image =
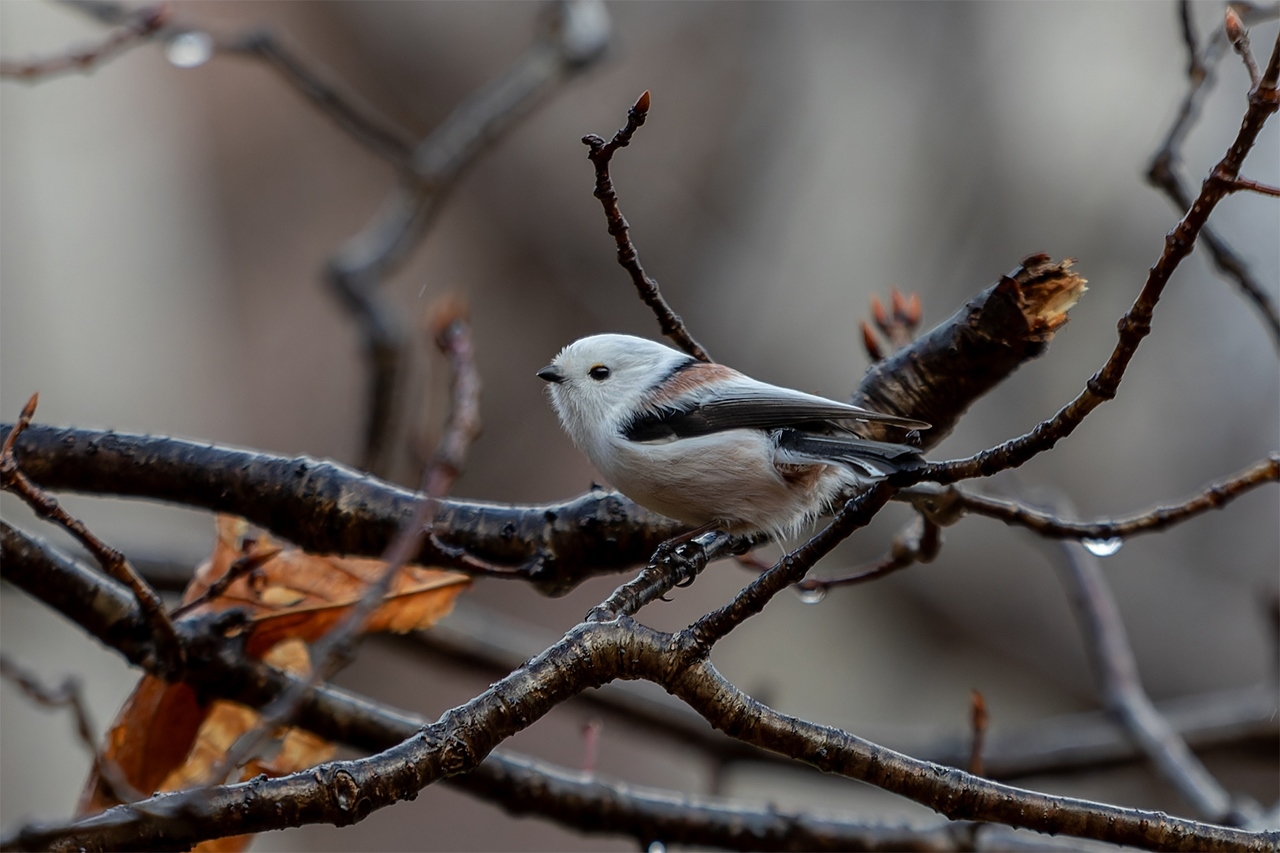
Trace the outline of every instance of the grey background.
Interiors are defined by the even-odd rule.
[[[605,329],[656,336],[656,326],[615,264],[579,136],[613,132],[640,91],[652,90],[651,120],[616,161],[614,176],[645,265],[716,358],[765,380],[841,397],[867,366],[857,329],[872,293],[919,291],[931,326],[1034,250],[1074,258],[1091,287],[1048,352],[978,404],[934,457],[965,455],[1025,431],[1075,395],[1113,347],[1116,321],[1137,293],[1177,214],[1141,177],[1184,92],[1184,55],[1172,3],[614,4],[615,48],[608,62],[566,88],[475,165],[389,291],[415,323],[435,296],[457,290],[472,300],[486,426],[455,495],[501,501],[548,501],[578,494],[598,476],[560,433],[533,372],[568,340]],[[142,47],[89,74],[0,88],[0,416],[11,421],[31,391],[41,391],[40,421],[172,435],[357,462],[364,383],[357,332],[318,278],[326,256],[372,217],[395,176],[259,63],[223,56],[191,71],[168,66],[159,46]],[[713,659],[733,681],[781,709],[869,736],[965,730],[970,688],[983,690],[996,727],[1097,706],[1080,643],[1046,549],[1028,534],[975,518],[949,530],[938,561],[807,606],[787,594],[718,647]],[[1274,351],[1256,315],[1196,252],[1177,271],[1119,394],[1054,451],[988,485],[992,491],[1068,495],[1084,517],[1123,514],[1183,496],[1262,457],[1277,444],[1280,389]],[[1278,583],[1277,492],[1272,486],[1164,535],[1136,539],[1105,563],[1152,695],[1173,696],[1276,678],[1276,642],[1264,615]],[[267,23],[391,115],[423,134],[528,46],[537,7],[530,4],[285,3],[181,3],[182,18],[228,33]],[[313,827],[260,838],[257,849],[629,849],[630,842],[579,837],[436,788],[347,830]],[[37,711],[7,686],[0,695],[0,810],[3,823],[68,814],[89,764],[64,718]],[[0,598],[0,640],[6,653],[50,677],[79,673],[104,728],[137,676],[63,620],[7,587]],[[212,521],[201,512],[69,497],[67,505],[128,554],[197,562],[212,543]],[[372,642],[341,682],[431,717],[475,694],[488,678],[448,667],[426,667],[404,648]],[[857,784],[740,766],[721,779],[721,792],[807,808],[928,819],[924,810]],[[602,733],[600,772],[634,782],[703,792],[712,771],[699,757],[610,722]],[[55,6],[0,3],[0,47],[7,58],[35,55],[100,36],[95,26]],[[1249,83],[1231,55],[1185,149],[1185,178],[1195,187],[1236,133]],[[1243,193],[1225,200],[1212,220],[1275,293],[1280,215],[1275,200]],[[471,599],[560,633],[617,583],[607,578],[550,602],[515,584],[479,582]],[[1033,787],[1185,812],[1185,804],[1140,766],[1025,783]],[[408,440],[436,430],[446,407],[444,368],[421,350],[407,403],[412,417],[394,477],[416,480]],[[644,616],[655,627],[675,628],[728,599],[749,576],[727,563]],[[510,747],[577,766],[585,709],[569,706],[514,739]],[[895,506],[818,568],[833,575],[880,555],[907,512]],[[1275,756],[1210,756],[1230,788],[1275,801]],[[1256,180],[1280,182],[1280,126],[1271,122],[1245,169]],[[6,494],[4,517],[51,536]],[[1207,2],[1193,7],[1203,35],[1222,10]],[[1257,27],[1252,38],[1264,61],[1275,24]]]

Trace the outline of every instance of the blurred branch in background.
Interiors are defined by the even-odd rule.
[[[609,44],[610,21],[600,0],[567,0],[554,6],[545,34],[502,76],[464,101],[444,122],[414,147],[399,186],[391,193],[375,220],[338,250],[328,263],[327,278],[347,307],[359,320],[365,340],[370,386],[362,468],[385,474],[397,425],[400,385],[403,377],[406,339],[401,313],[379,289],[386,278],[396,271],[421,241],[451,187],[475,158],[566,82],[602,58]]]
[[[503,75],[462,102],[445,121],[420,141],[378,111],[350,89],[304,59],[278,36],[262,29],[236,36],[214,36],[193,25],[172,21],[162,5],[143,14],[108,0],[69,0],[69,5],[103,22],[126,27],[95,53],[79,53],[34,63],[5,63],[5,76],[35,79],[48,73],[39,69],[87,66],[130,44],[150,38],[165,40],[171,63],[198,66],[216,53],[252,57],[263,61],[360,144],[395,166],[400,180],[373,221],[338,250],[327,264],[324,276],[359,324],[364,341],[369,384],[362,468],[385,476],[391,463],[392,440],[398,433],[401,386],[408,356],[408,336],[401,310],[381,292],[384,281],[398,270],[423,239],[447,193],[477,157],[570,80],[596,64],[608,49],[611,27],[608,13],[600,0],[558,0],[548,6],[538,40]]]

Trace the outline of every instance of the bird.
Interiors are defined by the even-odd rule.
[[[876,421],[909,430],[929,428],[923,421],[875,411],[755,380],[725,365],[703,361],[655,341],[623,334],[596,334],[567,344],[537,376],[548,383],[550,402],[566,434],[615,488],[639,505],[705,533],[715,529],[730,534],[760,534],[776,540],[795,535],[827,511],[841,495],[896,472],[923,464],[919,449],[908,445],[860,439],[848,427],[852,421]]]

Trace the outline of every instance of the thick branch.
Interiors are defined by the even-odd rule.
[[[1037,794],[986,781],[902,756],[838,731],[782,716],[735,690],[706,662],[688,668],[677,666],[669,653],[674,638],[626,621],[578,626],[551,648],[474,699],[453,710],[406,741],[368,760],[329,763],[306,773],[215,789],[195,798],[182,794],[160,795],[132,806],[118,807],[54,833],[33,829],[7,841],[6,847],[63,846],[150,848],[180,846],[202,839],[316,822],[350,823],[439,779],[474,770],[496,744],[577,692],[615,678],[645,678],[658,682],[690,703],[714,725],[759,746],[780,751],[825,770],[868,781],[925,803],[952,818],[972,818],[1153,848],[1271,850],[1280,846],[1280,833],[1250,833],[1176,819],[1159,814]],[[237,682],[222,676],[222,690],[233,685],[239,694],[278,692],[293,679],[262,665],[247,664],[236,656],[237,663],[255,674]],[[313,729],[316,709],[340,696],[335,690],[314,690],[304,703],[298,723]],[[356,727],[374,725],[381,735],[376,715],[352,714],[359,705],[348,699],[337,717]],[[212,646],[204,657],[211,675],[226,655],[225,644]],[[142,623],[136,607],[116,585],[115,604],[129,602],[135,622]],[[6,555],[4,570],[9,577],[12,560]]]
[[[412,493],[333,463],[302,457],[288,458],[158,437],[34,426],[17,442],[26,472],[38,483],[51,489],[167,501],[240,515],[312,552],[378,556],[419,500]],[[936,427],[921,434],[926,447],[942,439],[968,407],[1025,361],[1041,354],[1083,287],[1083,281],[1063,266],[1036,255],[934,330],[875,366],[862,380],[854,401],[873,408],[930,421]],[[480,574],[487,573],[477,560],[510,569],[501,575],[526,579],[550,594],[564,593],[588,577],[645,564],[659,544],[684,531],[680,525],[642,509],[619,495],[594,491],[566,503],[520,507],[442,500],[434,531],[440,542],[427,542],[420,561]]]

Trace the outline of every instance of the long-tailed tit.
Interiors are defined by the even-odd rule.
[[[620,491],[644,507],[703,529],[717,528],[730,533],[762,532],[775,537],[793,534],[829,508],[833,500],[844,491],[921,462],[917,448],[856,438],[847,427],[849,421],[879,421],[908,429],[927,428],[927,423],[869,410],[754,380],[724,365],[702,362],[657,342],[626,335],[606,334],[583,338],[567,346],[537,375],[548,382],[552,405],[571,440]]]

